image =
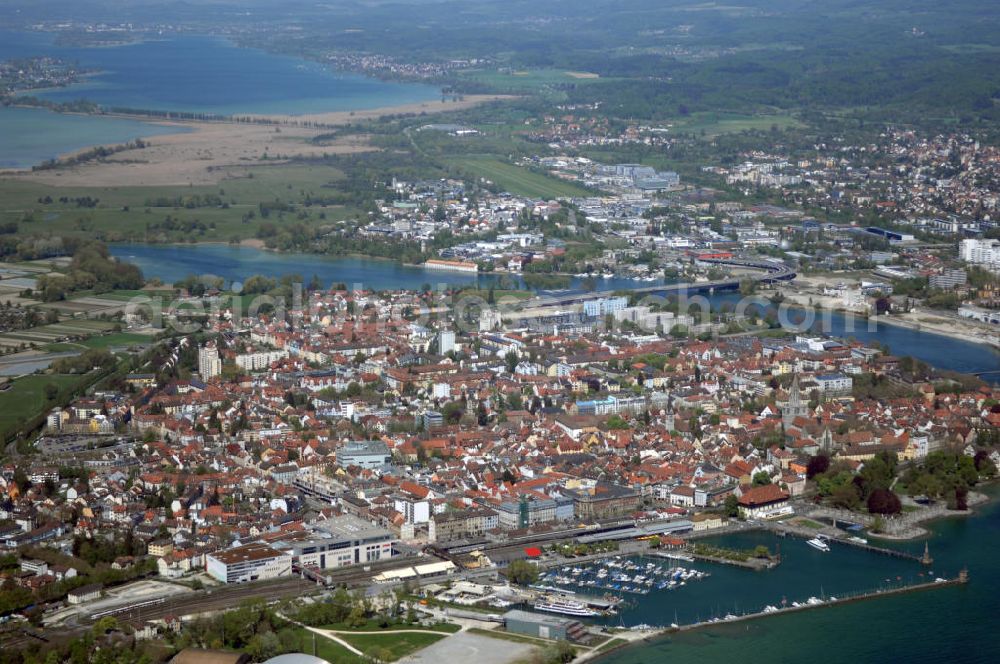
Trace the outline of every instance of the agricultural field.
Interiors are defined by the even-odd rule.
[[[19,378],[13,381],[10,388],[0,391],[0,440],[4,440],[19,427],[22,422],[40,413],[47,403],[46,388],[52,384],[61,392],[74,388],[82,382],[87,380],[87,376],[73,375],[31,375]]]
[[[723,113],[697,113],[685,118],[680,118],[671,125],[674,133],[692,133],[709,138],[728,133],[736,133],[747,130],[765,131],[775,127],[779,129],[797,128],[805,126],[791,115],[784,114],[766,115],[746,115]]]
[[[304,205],[307,198],[329,197],[337,193],[336,183],[343,178],[342,172],[329,165],[269,165],[255,168],[252,177],[228,180],[207,186],[58,187],[12,179],[0,179],[0,223],[18,222],[18,236],[50,234],[95,238],[107,241],[137,241],[226,242],[254,238],[263,223],[293,222],[314,225],[347,218],[352,212],[341,205]],[[265,219],[261,207],[275,208],[276,203],[296,205],[296,211],[281,213],[272,209]]]
[[[536,93],[571,85],[583,85],[606,80],[593,73],[584,71],[573,71],[553,69],[532,69],[530,70],[505,71],[491,70],[471,70],[462,74],[463,78],[488,86],[497,93]]]
[[[586,197],[594,194],[579,185],[564,181],[486,156],[465,156],[448,159],[450,164],[469,174],[492,181],[500,187],[512,193],[529,197],[550,199],[564,197]]]
[[[100,349],[105,349],[122,347],[134,345],[146,345],[151,343],[153,339],[151,335],[120,332],[104,335],[94,336],[80,342],[79,345],[87,348]]]
[[[115,324],[110,322],[93,320],[80,320],[72,319],[63,322],[40,326],[28,329],[14,331],[0,334],[0,346],[18,348],[23,344],[27,346],[44,345],[82,337],[90,337],[112,329]]]

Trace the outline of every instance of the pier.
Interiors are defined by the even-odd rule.
[[[733,559],[696,552],[693,548],[688,548],[683,550],[684,554],[701,561],[744,568],[755,571],[760,571],[772,569],[776,567],[780,564],[780,557],[759,558],[751,556],[744,560]]]
[[[871,599],[941,588],[945,588],[963,585],[969,582],[967,570],[962,570],[957,577],[909,585],[866,591],[834,598],[826,599],[813,604],[803,603],[798,606],[783,606],[770,611],[763,611],[733,616],[727,619],[718,619],[689,624],[665,630],[663,634],[701,629],[707,627],[753,620],[764,617],[782,615],[795,612],[847,604]]]
[[[927,566],[933,562],[926,544],[923,556],[900,550],[886,547],[882,547],[846,537],[839,530],[835,536],[803,527],[795,526],[779,522],[772,522],[761,526],[781,537],[787,537],[791,536],[809,539],[820,536],[828,543],[836,543],[861,549],[873,553],[921,563]]]

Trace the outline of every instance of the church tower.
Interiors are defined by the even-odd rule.
[[[797,417],[808,415],[808,403],[803,400],[800,387],[797,372],[793,377],[792,383],[790,387],[788,399],[782,409],[782,421],[785,428],[789,428]]]

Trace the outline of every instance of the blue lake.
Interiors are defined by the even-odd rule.
[[[970,572],[969,584],[894,596],[804,612],[768,617],[745,623],[721,624],[693,632],[677,634],[610,654],[597,661],[609,664],[752,662],[802,662],[817,659],[833,664],[866,662],[963,663],[1000,661],[1000,642],[994,637],[1000,603],[1000,567],[996,563],[996,551],[1000,543],[1000,505],[996,504],[997,486],[985,489],[995,500],[972,516],[950,518],[933,523],[928,541],[934,561],[934,576],[954,576],[965,566]],[[645,623],[664,625],[677,620],[684,623],[732,612],[759,611],[763,606],[815,596],[868,590],[895,584],[926,580],[928,570],[920,565],[833,545],[830,553],[819,553],[798,540],[780,540],[769,535],[751,534],[723,538],[720,543],[731,546],[781,545],[783,563],[773,571],[757,572],[699,563],[690,566],[710,571],[713,576],[675,591],[649,594],[623,616],[625,624]],[[924,540],[890,545],[920,554]]]
[[[294,253],[280,253],[242,246],[222,244],[172,245],[140,244],[112,244],[109,249],[113,255],[139,266],[147,278],[156,277],[169,284],[190,275],[209,274],[224,278],[227,282],[244,281],[250,276],[258,274],[274,278],[296,273],[307,281],[315,274],[326,287],[336,283],[344,283],[351,287],[375,289],[415,289],[426,283],[448,287],[478,284],[487,287],[498,282],[500,275],[483,275],[426,269],[421,266],[405,265],[396,261],[352,256],[341,257]],[[598,289],[628,288],[637,284],[632,279],[596,279]],[[511,276],[516,282],[521,283],[517,276]],[[579,286],[581,280],[574,280],[574,285]]]
[[[186,129],[120,118],[60,114],[43,109],[25,108],[0,108],[0,168],[27,168],[66,153],[97,145],[120,144],[139,138],[163,134],[178,134]]]
[[[90,48],[57,46],[53,34],[0,30],[0,60],[52,55],[97,73],[78,84],[64,88],[22,93],[60,103],[85,99],[106,107],[222,114],[247,113],[276,113],[292,115],[321,112],[361,110],[421,102],[440,98],[440,91],[433,86],[386,82],[359,75],[334,72],[317,63],[291,57],[274,55],[255,49],[237,47],[226,39],[203,36],[180,36],[119,46]],[[141,137],[178,132],[155,124],[117,118],[87,117],[53,113],[40,109],[0,109],[0,168],[25,168],[68,152],[95,145],[119,143]]]
[[[53,101],[64,102],[86,99],[104,106],[223,114],[244,113],[272,113],[291,114],[368,109],[440,99],[440,90],[434,86],[387,82],[355,74],[334,72],[321,64],[293,57],[270,54],[258,49],[242,48],[223,38],[207,36],[173,36],[126,45],[94,48],[59,46],[54,43],[54,34],[0,31],[0,60],[45,55],[54,56],[97,72],[77,85],[33,94]]]

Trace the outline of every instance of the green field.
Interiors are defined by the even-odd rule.
[[[472,70],[462,73],[463,78],[488,86],[496,92],[513,93],[524,93],[541,92],[547,89],[556,89],[560,86],[588,84],[609,80],[595,77],[587,72],[574,72],[565,70],[549,69],[533,69],[509,72],[503,72],[495,70]]]
[[[599,652],[604,652],[627,645],[629,641],[619,638],[610,638],[605,642],[598,647],[597,650]]]
[[[404,623],[396,623],[392,624],[388,627],[381,627],[379,620],[373,618],[358,626],[351,626],[343,622],[324,625],[320,628],[338,632],[349,632],[353,631],[360,632],[380,631],[383,633],[390,633],[395,630],[412,629],[417,629],[431,632],[454,633],[460,630],[460,626],[452,623],[441,622],[430,625],[411,625]]]
[[[82,297],[91,297],[105,300],[127,302],[134,298],[140,298],[144,297],[153,298],[157,297],[170,298],[174,297],[175,291],[171,289],[156,290],[152,289],[136,290],[127,290],[123,289],[102,293],[97,293],[90,295],[82,294],[78,292],[73,294],[73,299],[79,299]]]
[[[84,381],[87,377],[76,375],[31,375],[16,379],[10,389],[0,392],[0,440],[4,440],[25,421],[43,412],[47,406],[44,388],[51,383],[61,390],[70,389]]]
[[[727,133],[736,133],[746,130],[768,130],[774,127],[781,129],[805,126],[795,118],[787,114],[764,115],[748,115],[717,113],[697,113],[689,117],[677,120],[673,125],[673,132],[678,133],[684,132],[699,134],[703,132],[706,137],[712,137]]]
[[[91,337],[80,342],[80,345],[90,348],[105,349],[115,346],[127,346],[135,344],[148,344],[152,342],[155,337],[147,335],[121,332],[98,336]]]
[[[0,179],[0,222],[19,222],[19,234],[43,234],[50,233],[102,239],[106,241],[215,241],[224,242],[254,237],[263,222],[317,225],[350,217],[351,211],[339,205],[302,207],[306,197],[318,198],[336,193],[336,183],[343,178],[342,172],[330,166],[316,165],[272,165],[254,169],[254,177],[229,180],[210,186],[61,187],[22,181]],[[215,205],[198,207],[146,205],[162,199],[189,201],[195,196],[218,196],[228,208]],[[296,212],[279,213],[273,210],[266,220],[259,214],[259,205],[273,204],[276,200],[297,205]],[[99,200],[95,207],[79,206],[76,200],[87,197]],[[205,226],[186,231],[180,225],[197,223]],[[244,215],[253,212],[255,217],[244,222]]]
[[[497,302],[504,298],[519,300],[530,299],[536,295],[533,291],[494,289],[493,295]],[[472,298],[477,297],[486,300],[489,296],[489,289],[484,289],[468,288],[460,291],[456,297],[467,297]]]
[[[68,319],[63,322],[38,326],[33,328],[18,330],[0,335],[0,344],[17,346],[23,343],[27,346],[43,345],[59,342],[66,339],[88,337],[111,329],[115,324],[104,321],[76,319]]]
[[[299,646],[299,651],[308,654],[312,654],[333,664],[363,664],[367,661],[356,655],[337,643],[325,637],[302,628],[294,629]]]
[[[575,184],[564,181],[489,157],[469,156],[449,159],[450,164],[472,175],[490,180],[511,193],[534,198],[584,197],[593,195],[593,193]]]
[[[377,634],[338,634],[338,637],[365,653],[383,661],[394,661],[428,646],[446,637],[445,634],[429,632],[425,633],[393,633],[390,629],[385,632]]]

